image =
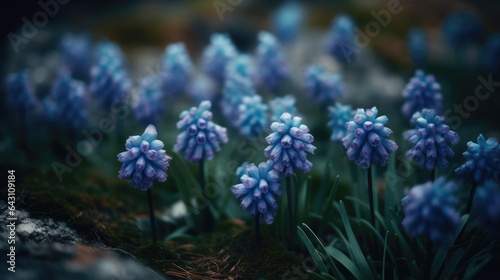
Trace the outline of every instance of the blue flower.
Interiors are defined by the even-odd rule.
[[[427,38],[425,33],[421,28],[412,27],[408,33],[408,42],[410,57],[412,61],[413,66],[417,68],[423,67],[426,63],[427,59]]]
[[[232,186],[231,190],[237,199],[241,199],[241,206],[246,213],[247,209],[251,215],[260,215],[260,221],[263,221],[267,224],[272,224],[278,208],[277,199],[282,193],[283,189],[279,182],[281,179],[280,175],[272,169],[272,162],[261,162],[258,167],[252,164],[246,166],[246,171],[240,178],[242,183]]]
[[[6,84],[7,98],[8,106],[17,110],[23,110],[26,112],[33,108],[35,106],[36,102],[34,91],[31,84],[30,75],[27,69],[19,72],[9,74],[6,79]]]
[[[378,164],[382,166],[386,165],[389,158],[389,154],[397,150],[398,146],[394,141],[387,139],[392,133],[392,130],[385,126],[389,119],[385,116],[377,117],[378,111],[376,107],[369,109],[358,109],[353,120],[347,123],[347,135],[342,140],[342,144],[347,150],[347,154],[348,158],[364,169],[368,169],[373,164]]]
[[[335,59],[344,64],[349,63],[356,57],[357,49],[354,42],[355,34],[355,27],[354,23],[350,17],[344,14],[340,14],[332,20],[332,23],[326,39],[326,52],[335,58]]]
[[[127,150],[118,154],[118,161],[122,162],[123,164],[119,172],[119,178],[122,180],[130,179],[130,183],[133,187],[142,191],[145,191],[149,189],[153,186],[153,180],[160,182],[164,182],[167,178],[166,170],[172,157],[167,155],[165,150],[161,149],[164,147],[163,141],[157,140],[157,132],[154,125],[149,125],[141,136],[137,135],[128,137],[125,145]]]
[[[272,112],[271,121],[275,122],[279,120],[282,114],[286,112],[292,115],[298,115],[298,111],[295,105],[296,101],[294,96],[290,94],[289,94],[282,97],[276,97],[269,102],[269,108],[270,106]]]
[[[354,116],[354,112],[350,105],[343,105],[338,102],[333,106],[328,107],[330,120],[327,125],[332,129],[332,134],[330,138],[331,141],[336,141],[341,142],[343,138],[347,135],[347,123],[352,120]]]
[[[440,84],[435,81],[435,77],[432,75],[426,75],[422,70],[417,70],[415,76],[411,78],[403,91],[403,96],[406,100],[402,108],[402,112],[407,118],[411,118],[414,113],[425,108],[436,110],[436,113],[440,113],[442,108],[442,101],[441,88]]]
[[[80,81],[72,79],[69,71],[65,68],[61,68],[58,73],[58,77],[52,88],[51,93],[55,105],[52,117],[48,118],[52,120],[57,120],[58,123],[68,125],[74,129],[82,127],[88,120],[88,113],[86,103],[86,89],[84,83]]]
[[[251,79],[254,74],[255,71],[252,59],[249,55],[245,54],[242,54],[238,55],[227,63],[225,71],[225,77],[226,79],[230,77],[230,76],[237,75],[244,78]]]
[[[188,83],[193,70],[192,63],[183,42],[168,45],[165,50],[162,60],[161,69],[162,90],[165,96],[171,97],[177,95],[183,91],[184,91]]]
[[[281,174],[289,176],[297,170],[301,170],[305,172],[309,172],[312,166],[311,162],[307,160],[307,153],[313,154],[316,147],[311,144],[314,140],[314,137],[309,133],[309,129],[306,125],[301,123],[302,119],[296,116],[292,118],[292,115],[288,113],[283,113],[279,122],[272,122],[271,127],[272,133],[265,138],[269,145],[264,151],[265,156],[269,158],[274,165],[273,169]]]
[[[219,83],[222,83],[224,80],[227,63],[237,56],[238,52],[236,48],[233,44],[230,37],[226,34],[215,33],[211,35],[211,41],[210,45],[206,47],[203,53],[203,68],[204,72],[215,80]]]
[[[150,76],[141,79],[138,92],[138,97],[137,101],[134,105],[133,110],[136,121],[140,124],[143,125],[151,124],[156,125],[163,114],[165,110],[164,102],[158,85],[153,79],[154,78]]]
[[[287,2],[287,3],[278,8],[273,15],[272,22],[273,31],[277,36],[281,42],[286,43],[291,42],[295,40],[300,30],[304,17],[304,10],[303,6],[296,2]]]
[[[468,150],[463,154],[467,161],[461,166],[455,169],[455,173],[467,183],[480,185],[489,180],[493,180],[498,181],[500,178],[500,149],[499,140],[495,138],[489,138],[487,141],[481,133],[477,139],[477,144],[471,141],[467,142]]]
[[[318,65],[312,65],[307,68],[305,72],[305,89],[310,98],[315,100],[323,104],[334,104],[336,100],[342,96],[344,92],[344,86],[342,82],[342,78],[340,74],[332,74],[325,72],[324,66]]]
[[[482,60],[482,63],[485,70],[496,75],[500,75],[500,66],[498,62],[500,59],[500,32],[496,32],[490,36],[484,48]]]
[[[120,66],[124,66],[126,62],[126,59],[124,54],[120,48],[117,44],[111,41],[107,40],[103,40],[97,44],[95,54],[95,59],[98,61],[105,59],[114,61],[112,62]]]
[[[228,139],[226,129],[212,122],[212,114],[210,111],[211,105],[211,101],[202,101],[198,107],[193,107],[180,113],[180,120],[177,124],[177,128],[183,131],[177,137],[177,142],[174,147],[175,152],[184,153],[187,160],[193,162],[197,162],[204,159],[210,160],[213,159],[214,151],[219,151],[220,147],[219,142],[227,143]]]
[[[188,86],[187,91],[190,96],[192,100],[198,103],[205,100],[209,100],[213,99],[217,92],[217,86],[215,82],[211,79],[204,75],[199,75],[194,78],[192,82]]]
[[[403,229],[412,237],[421,236],[425,236],[430,239],[433,243],[444,246],[450,243],[450,237],[456,233],[461,222],[461,217],[455,207],[458,201],[454,194],[458,188],[458,184],[453,181],[446,182],[445,176],[439,178],[434,182],[430,181],[413,187],[409,192],[407,196],[403,198],[401,202],[403,210],[405,216],[402,222]]]
[[[257,95],[253,85],[253,81],[247,77],[239,75],[234,74],[227,77],[225,81],[224,87],[222,92],[221,107],[222,112],[231,125],[236,126],[236,121],[239,115],[239,107],[242,103],[245,96],[252,96]]]
[[[90,77],[91,75],[90,92],[97,97],[102,108],[109,109],[114,102],[122,101],[130,94],[132,86],[131,81],[124,67],[125,66],[124,55],[116,44],[109,42],[104,42],[98,47],[96,64],[91,68]]]
[[[454,47],[461,47],[473,43],[482,43],[486,35],[486,30],[483,24],[479,18],[473,14],[466,12],[458,12],[456,13],[451,13],[447,15],[442,24],[442,28],[443,30],[445,39]]]
[[[262,30],[258,35],[259,44],[258,44],[256,52],[256,69],[258,69],[255,74],[255,80],[258,87],[262,88],[266,88],[271,91],[277,90],[289,77],[289,69],[283,52],[276,38],[271,34]]]
[[[243,97],[242,102],[238,108],[239,114],[236,120],[235,124],[239,129],[240,133],[244,136],[252,138],[256,138],[264,129],[269,123],[267,115],[268,106],[263,103],[260,95],[256,94],[252,96],[247,96]]]
[[[433,109],[423,109],[421,113],[415,113],[421,115],[416,121],[416,128],[409,130],[404,133],[404,138],[409,141],[412,147],[406,154],[407,158],[417,163],[422,170],[425,167],[428,171],[435,169],[436,166],[440,168],[446,168],[449,164],[448,160],[445,158],[454,156],[454,153],[448,145],[456,145],[460,140],[459,135],[455,132],[450,130],[449,126],[444,123],[444,117],[437,115]]]
[[[247,166],[251,164],[250,163],[245,161],[245,162],[238,167],[237,167],[236,171],[236,175],[239,181],[239,178],[245,174],[246,174],[247,171],[246,170]]]
[[[77,35],[70,33],[66,33],[61,40],[61,48],[62,64],[69,70],[71,74],[74,79],[86,80],[89,74],[90,50],[90,39],[88,35],[84,34]]]
[[[477,189],[474,199],[474,211],[478,213],[478,217],[481,226],[489,231],[491,237],[497,239],[500,235],[500,188],[498,184],[491,180],[486,182]]]

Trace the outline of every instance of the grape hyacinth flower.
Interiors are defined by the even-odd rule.
[[[86,34],[78,34],[66,33],[61,40],[61,48],[62,64],[70,71],[72,78],[81,80],[85,80],[88,78],[90,65],[89,63],[90,59],[90,37]]]
[[[226,79],[231,76],[235,75],[242,76],[240,77],[251,79],[253,76],[255,71],[253,63],[251,56],[250,56],[246,54],[239,54],[234,58],[229,61],[226,66],[225,73],[225,75]]]
[[[405,217],[402,222],[403,229],[412,237],[421,236],[425,236],[437,245],[444,246],[449,244],[451,236],[455,234],[461,222],[461,217],[455,207],[458,201],[454,194],[458,188],[458,184],[453,181],[446,181],[444,176],[437,179],[433,182],[429,181],[425,183],[415,186],[409,191],[408,195],[401,200],[402,207]]]
[[[55,116],[52,118],[58,120],[58,122],[69,126],[73,131],[83,126],[88,120],[88,112],[86,108],[86,89],[84,83],[80,81],[71,78],[71,74],[66,68],[61,68],[58,73],[58,77],[52,88],[51,95],[55,103]]]
[[[150,124],[157,125],[159,120],[163,114],[165,110],[165,106],[162,97],[159,86],[153,79],[153,77],[149,76],[141,79],[139,87],[138,97],[137,101],[134,105],[133,110],[135,119],[139,124],[144,125]]]
[[[342,14],[338,14],[332,21],[332,23],[326,39],[326,44],[325,46],[326,52],[336,59],[338,61],[345,64],[350,63],[355,57],[357,52],[355,42],[354,44],[355,32],[355,24],[349,16]]]
[[[231,190],[237,199],[241,199],[241,206],[245,212],[248,210],[250,214],[256,216],[256,222],[264,221],[267,224],[272,224],[278,208],[277,200],[279,196],[281,196],[283,189],[279,182],[281,181],[281,177],[272,167],[273,163],[269,161],[267,162],[261,162],[257,167],[253,163],[246,166],[246,172],[240,177],[241,183],[231,187]]]
[[[500,66],[497,61],[500,61],[500,32],[496,32],[490,36],[484,48],[482,62],[482,64],[485,70],[497,76],[500,75]]]
[[[316,100],[322,104],[334,104],[336,100],[342,96],[344,92],[344,86],[342,80],[342,76],[339,74],[332,74],[325,72],[324,66],[318,65],[313,65],[308,67],[305,71],[305,90],[308,95],[310,99]]]
[[[307,160],[307,153],[313,154],[316,147],[311,144],[314,140],[314,137],[309,133],[309,129],[306,124],[302,124],[302,119],[296,116],[294,117],[289,113],[283,113],[280,118],[279,122],[272,122],[271,127],[272,133],[265,138],[269,145],[264,151],[265,156],[269,158],[274,165],[274,170],[287,177],[293,174],[295,171],[300,170],[306,173],[310,171],[312,164],[311,162]]]
[[[132,86],[131,81],[124,67],[125,65],[124,56],[118,46],[110,42],[104,42],[99,46],[97,53],[97,60],[95,65],[91,69],[90,75],[91,79],[90,88],[90,92],[97,97],[102,108],[109,109],[113,103],[113,102],[122,101],[130,94]]]
[[[229,35],[216,33],[211,35],[211,41],[210,45],[205,48],[203,54],[203,69],[205,73],[221,84],[224,80],[225,76],[226,67],[229,61],[230,61],[237,56],[238,52],[236,48],[233,44]]]
[[[198,107],[193,107],[180,113],[180,120],[177,124],[177,128],[183,131],[178,135],[174,150],[179,153],[184,153],[186,160],[193,162],[198,162],[204,159],[212,160],[215,152],[220,150],[220,146],[219,143],[227,143],[228,139],[226,129],[212,122],[212,114],[210,111],[211,105],[211,101],[202,101]]]
[[[236,121],[239,115],[239,105],[242,104],[244,97],[250,97],[256,95],[256,92],[254,88],[253,81],[246,77],[239,75],[233,74],[226,78],[222,94],[221,105],[221,109],[223,114],[232,126],[236,126]]]
[[[33,108],[36,104],[36,100],[33,88],[31,82],[29,73],[27,69],[14,73],[9,74],[6,79],[6,87],[8,107],[12,108],[26,112]]]
[[[425,66],[427,59],[427,38],[425,32],[419,28],[414,27],[409,30],[408,35],[408,46],[409,52],[413,67],[418,68]]]
[[[389,158],[389,154],[397,150],[398,146],[394,141],[387,139],[393,131],[385,126],[389,119],[385,116],[377,117],[378,111],[375,106],[370,109],[358,109],[353,119],[346,124],[347,130],[347,135],[342,139],[342,143],[346,150],[349,160],[353,161],[362,168],[367,170],[367,187],[369,198],[370,208],[371,224],[375,226],[372,176],[371,165],[378,164],[382,166],[386,165]]]
[[[426,108],[435,110],[437,114],[441,113],[442,105],[442,97],[440,84],[436,82],[434,75],[427,75],[421,70],[417,70],[415,76],[411,78],[402,93],[406,101],[403,105],[402,110],[404,117],[411,118],[414,113],[423,109]]]
[[[451,46],[456,48],[466,46],[464,45],[475,43],[483,43],[486,36],[486,30],[484,25],[481,21],[476,15],[466,12],[459,12],[455,13],[451,13],[447,15],[442,24],[442,27],[444,34],[445,39],[451,44]]]
[[[184,43],[181,42],[167,45],[162,59],[161,68],[161,83],[163,93],[167,97],[175,96],[184,91],[188,83],[193,71],[192,62],[186,49]]]
[[[164,146],[163,142],[157,139],[157,132],[155,126],[150,123],[141,136],[137,135],[128,137],[125,145],[127,150],[118,154],[118,161],[122,162],[123,164],[119,172],[119,178],[122,180],[130,179],[130,184],[135,188],[141,191],[147,191],[152,229],[152,237],[155,244],[156,242],[156,234],[155,221],[152,201],[151,190],[154,180],[161,182],[166,181],[167,177],[166,171],[169,165],[171,157],[167,155],[165,150],[162,149]]]
[[[273,30],[281,42],[285,43],[289,43],[295,40],[300,30],[304,17],[304,10],[303,6],[296,2],[287,2],[276,10],[274,14],[273,13],[272,24]]]
[[[187,86],[187,91],[191,98],[195,103],[199,103],[205,100],[212,100],[217,92],[217,86],[215,82],[211,79],[204,75],[200,75],[195,77],[191,83]]]
[[[107,40],[100,41],[97,45],[95,52],[95,59],[98,61],[104,59],[112,60],[115,63],[120,66],[124,66],[125,64],[126,59],[124,54],[119,46],[115,43],[111,41]]]
[[[500,178],[500,149],[499,140],[493,137],[486,140],[484,136],[481,133],[477,139],[477,144],[471,141],[467,142],[468,150],[463,154],[467,162],[455,169],[455,173],[465,182],[472,184],[483,185],[486,181],[491,180],[498,181]]]
[[[412,161],[416,162],[421,169],[425,168],[430,171],[433,171],[436,167],[445,168],[450,164],[446,158],[454,156],[454,153],[448,145],[456,145],[460,140],[459,135],[455,132],[450,130],[449,126],[444,123],[444,117],[437,115],[433,109],[423,109],[416,121],[416,128],[409,130],[404,133],[404,138],[409,141],[412,147],[406,154],[407,158]]]
[[[280,117],[283,113],[288,113],[292,115],[298,115],[298,111],[295,105],[296,101],[294,96],[290,94],[289,94],[282,97],[276,97],[270,101],[269,102],[269,108],[270,106],[272,112],[271,121],[275,122],[279,121]]]
[[[347,135],[347,129],[346,125],[349,121],[353,119],[354,115],[354,111],[352,109],[351,105],[343,105],[338,102],[333,106],[328,106],[330,120],[327,125],[332,129],[332,134],[329,140],[336,142],[341,142],[343,138]]]
[[[480,186],[474,199],[474,209],[478,216],[480,223],[481,227],[488,230],[491,237],[497,240],[500,235],[500,188],[498,184],[491,180],[486,182]]]
[[[477,140],[477,144],[471,141],[467,142],[468,150],[462,154],[468,161],[454,171],[464,182],[472,184],[472,185],[467,206],[465,213],[470,213],[476,190],[476,187],[483,184],[487,181],[492,180],[497,182],[500,177],[500,149],[499,140],[495,138],[489,138],[487,141],[481,133]]]
[[[271,91],[277,90],[290,76],[289,69],[283,52],[275,36],[262,30],[258,35],[258,39],[259,43],[256,52],[256,69],[259,69],[255,74],[256,85],[260,88],[265,88]]]
[[[131,186],[139,190],[144,191],[152,188],[154,179],[159,182],[164,182],[167,178],[166,170],[172,157],[167,155],[165,150],[163,150],[164,145],[163,142],[157,139],[158,134],[154,125],[147,125],[147,127],[141,136],[137,135],[128,137],[125,145],[127,150],[118,154],[118,160],[123,163],[123,164],[119,172],[119,178],[122,180],[130,179]]]
[[[397,150],[398,146],[394,141],[387,139],[392,133],[392,130],[385,126],[388,122],[388,118],[384,116],[377,117],[379,111],[375,106],[370,109],[358,109],[353,120],[347,123],[347,135],[342,140],[343,145],[347,150],[348,158],[364,169],[370,168],[371,164],[377,164],[382,166],[386,165],[389,158],[389,154]]]
[[[241,177],[242,176],[247,173],[246,169],[249,164],[250,166],[250,163],[245,161],[246,162],[242,163],[239,167],[237,167],[236,171],[236,175],[238,179],[238,181]]]
[[[241,135],[252,138],[256,138],[264,129],[268,125],[269,121],[267,116],[267,112],[268,108],[262,101],[262,97],[256,94],[252,96],[247,96],[243,97],[242,102],[238,107],[239,115],[235,123],[239,130]]]

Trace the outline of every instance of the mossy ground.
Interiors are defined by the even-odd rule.
[[[118,180],[100,176],[96,170],[87,170],[90,175],[84,177],[70,176],[63,183],[47,180],[48,174],[43,171],[26,170],[18,173],[18,177],[23,179],[18,184],[17,190],[19,198],[18,207],[26,210],[35,218],[49,218],[65,222],[86,240],[87,246],[108,246],[125,250],[159,272],[182,279],[231,279],[282,279],[283,274],[294,269],[300,269],[305,274],[302,263],[295,253],[287,250],[281,241],[274,237],[263,227],[260,242],[256,238],[254,228],[245,225],[243,221],[236,220],[224,221],[216,225],[213,231],[200,234],[193,233],[193,238],[187,238],[153,244],[150,240],[148,233],[142,232],[135,219],[148,213],[146,197],[138,199],[138,191]],[[155,205],[161,205],[161,199],[166,194],[156,190]],[[7,190],[0,190],[1,194]]]

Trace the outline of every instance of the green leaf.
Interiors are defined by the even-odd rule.
[[[346,210],[343,201],[340,201],[340,209],[341,215],[347,235],[350,245],[350,251],[353,251],[351,256],[355,261],[363,276],[363,279],[373,279],[373,275],[371,270],[361,250],[354,234],[352,230]]]
[[[193,224],[188,224],[177,229],[168,235],[164,240],[165,241],[174,240],[172,239],[181,238],[190,238],[194,239],[194,237],[190,235],[186,234],[186,232],[193,228]]]
[[[403,250],[403,252],[408,260],[413,260],[415,259],[415,255],[412,250],[408,243],[402,234],[398,227],[394,222],[394,220],[391,220],[391,224],[395,233],[395,235]]]
[[[301,189],[299,196],[299,201],[297,210],[298,222],[301,223],[307,223],[310,211],[310,204],[311,182],[311,177],[310,175],[307,179],[305,186]]]
[[[324,277],[324,279],[331,280],[335,280],[337,279],[327,274],[323,273],[320,275]]]
[[[387,246],[386,245],[386,240],[382,239],[382,237],[378,231],[367,221],[363,219],[360,219],[360,223],[365,226],[374,233],[374,234],[376,238],[383,247]],[[396,265],[396,261],[392,251],[390,247],[388,247],[389,257],[391,258],[391,262],[395,265]]]
[[[319,232],[322,233],[324,229],[326,222],[330,219],[330,215],[332,211],[332,204],[338,188],[338,184],[339,176],[338,174],[335,179],[334,183],[329,196],[327,200],[326,206],[324,212],[322,213],[323,219],[322,219]]]
[[[320,240],[314,233],[307,225],[303,223],[302,225],[311,236],[314,237],[313,242],[314,240],[321,250],[322,248],[321,253],[322,253],[327,257],[328,255],[328,253],[322,242]],[[327,263],[331,270],[335,272],[340,278],[344,279],[343,275],[340,272],[334,263],[331,258],[327,258],[327,262]]]
[[[389,233],[387,230],[386,233],[384,241],[384,247],[383,256],[382,273],[382,280],[385,280],[385,267],[386,259],[387,243],[387,238]]]
[[[313,271],[309,270],[307,270],[307,274],[308,273],[314,278],[312,279],[324,280],[326,279],[322,276]]]
[[[354,262],[341,251],[338,249],[332,246],[328,246],[325,248],[329,255],[333,258],[339,262],[357,279],[361,279],[363,278],[361,273]]]
[[[431,269],[430,279],[436,279],[438,275],[445,258],[446,258],[448,252],[451,247],[454,244],[458,237],[464,229],[467,222],[469,218],[469,214],[465,214],[462,218],[462,222],[460,227],[453,239],[452,242],[449,247],[441,247],[438,251],[434,260],[432,264]]]
[[[325,165],[325,170],[324,168],[323,176],[321,182],[320,187],[316,195],[314,202],[314,212],[319,213],[321,213],[322,208],[328,192],[328,188],[331,177],[331,173],[330,171],[332,167],[331,168],[331,163],[327,162]]]
[[[356,204],[358,204],[364,208],[369,211],[370,209],[369,205],[365,202],[360,200],[360,199],[350,196],[346,196],[345,199]],[[382,226],[384,230],[387,230],[386,225],[384,219],[381,215],[376,209],[375,211],[375,217],[379,222]]]
[[[310,240],[302,229],[298,226],[297,228],[299,237],[305,245],[310,254],[313,259],[313,260],[320,271],[321,272],[328,273],[328,271],[321,257],[318,252],[315,248]]]

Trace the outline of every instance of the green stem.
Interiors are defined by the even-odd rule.
[[[260,213],[258,212],[255,216],[255,230],[256,240],[259,241],[261,240],[260,231]]]
[[[371,224],[375,227],[375,223],[374,206],[373,194],[372,175],[372,171],[371,164],[367,171],[367,179],[368,183],[367,188],[369,197],[370,213]]]
[[[151,194],[151,189],[148,189],[147,192],[149,206],[150,218],[151,224],[152,238],[154,243],[158,242],[157,241],[156,231],[155,218],[153,207],[152,195]]]
[[[471,210],[476,189],[477,185],[476,183],[473,183],[470,193],[467,206],[465,212],[465,214],[469,214]]]
[[[288,208],[289,221],[290,239],[290,244],[294,243],[293,242],[294,236],[294,226],[293,217],[292,200],[291,185],[290,180],[290,176],[287,176],[286,179],[287,198]]]

